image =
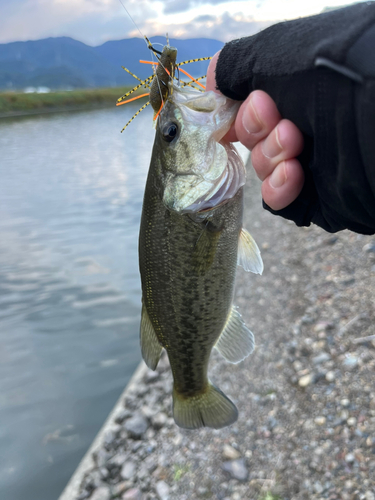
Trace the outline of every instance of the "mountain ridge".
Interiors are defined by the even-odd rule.
[[[150,52],[144,40],[140,38],[133,38],[109,41],[94,47],[69,37],[50,37],[44,39],[0,44],[0,90],[16,90],[23,89],[29,86],[45,86],[52,89],[110,87],[132,85],[135,80],[120,67],[125,66],[142,79],[150,75],[151,71],[149,65],[139,64],[139,59],[150,59]],[[178,61],[202,57],[210,57],[223,47],[223,43],[217,40],[207,38],[181,39],[171,39],[170,44],[178,49]],[[195,75],[206,73],[207,62],[200,62],[193,65],[189,71]],[[159,44],[165,45],[165,38],[158,36],[151,40],[160,50]]]

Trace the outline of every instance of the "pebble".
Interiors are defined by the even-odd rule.
[[[322,485],[319,481],[316,481],[313,486],[316,493],[320,494],[321,493],[325,490],[324,489]]]
[[[106,467],[110,470],[115,467],[120,467],[124,464],[127,459],[128,458],[126,454],[120,452],[113,457],[106,463]]]
[[[129,490],[133,485],[132,481],[122,481],[114,485],[112,490],[113,496],[118,496],[122,495],[125,491]]]
[[[108,461],[111,456],[105,449],[101,449],[96,453],[95,454],[95,460],[98,467],[100,468],[106,465]]]
[[[245,481],[248,477],[248,471],[246,467],[244,459],[242,458],[243,459],[239,459],[223,462],[222,467],[224,471],[229,473],[231,477],[240,481]]]
[[[162,481],[158,481],[156,484],[156,490],[159,500],[169,500],[169,495],[170,489],[166,482]]]
[[[327,353],[323,352],[318,355],[312,358],[313,365],[314,364],[321,364],[326,362],[330,360],[331,358],[331,356]]]
[[[303,388],[304,388],[311,384],[313,380],[313,378],[311,374],[309,374],[302,376],[298,381],[298,385]]]
[[[314,419],[315,424],[321,426],[325,425],[326,421],[326,417],[322,416],[319,416]]]
[[[90,497],[90,500],[110,500],[111,496],[111,493],[109,487],[105,486],[101,486],[97,488],[96,488]]]
[[[209,489],[205,487],[198,487],[197,492],[198,496],[201,497],[206,497],[209,493]]]
[[[168,417],[164,412],[159,412],[161,413],[157,413],[152,419],[152,424],[155,429],[159,429],[165,426],[165,425],[167,421]]]
[[[134,478],[136,467],[135,463],[131,461],[129,461],[124,463],[121,469],[121,473],[120,473],[123,480],[129,480],[133,478]]]
[[[325,376],[325,377],[328,382],[332,382],[334,381],[336,377],[335,376],[335,372],[333,371],[328,371]]]
[[[375,253],[375,243],[373,242],[371,242],[363,246],[363,251],[367,253]]]
[[[324,453],[324,449],[321,447],[317,447],[314,451],[313,450],[314,454],[319,455],[323,455]]]
[[[297,361],[293,362],[293,367],[297,372],[302,370],[303,369],[303,365],[299,360],[295,360]]]
[[[373,439],[370,435],[366,440],[366,446],[370,447],[374,446],[372,445],[375,444],[375,438]]]
[[[145,375],[145,379],[144,379],[146,383],[150,383],[154,382],[159,379],[160,375],[157,371],[155,371],[148,369]]]
[[[345,461],[348,463],[353,463],[355,461],[355,457],[354,454],[350,453],[349,453],[345,455]]]
[[[340,417],[342,421],[346,421],[349,417],[349,412],[347,410],[343,410],[342,412],[341,410]]]
[[[140,500],[142,499],[142,495],[141,491],[137,488],[131,488],[123,494],[122,499],[123,500]]]
[[[106,479],[109,477],[109,472],[107,468],[105,467],[103,467],[99,469],[100,474],[101,478],[105,480]]]
[[[365,499],[368,500],[375,500],[375,494],[369,490],[365,492]]]
[[[352,417],[347,419],[347,424],[352,427],[356,426],[357,423],[357,419],[354,417]]]
[[[141,439],[143,435],[147,430],[149,426],[148,421],[141,415],[137,415],[125,421],[124,426],[128,433],[131,438],[135,439]]]
[[[241,455],[240,452],[228,444],[225,444],[223,448],[223,457],[228,460],[234,460],[240,458]]]
[[[358,358],[352,355],[350,355],[346,357],[343,362],[343,366],[348,369],[353,369],[357,367],[359,362],[358,363]]]
[[[122,409],[117,415],[115,419],[115,422],[119,424],[120,424],[126,419],[130,417],[131,417],[132,413],[127,409]]]

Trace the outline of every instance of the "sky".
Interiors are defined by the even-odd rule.
[[[213,38],[225,42],[232,39],[254,34],[263,28],[278,21],[316,14],[321,12],[325,7],[335,7],[351,4],[354,0],[183,0],[0,0],[0,44],[15,41],[33,40],[50,37],[68,36],[92,46],[100,45],[108,40],[120,39],[144,35],[150,37],[167,33],[172,37],[187,38],[202,37]]]

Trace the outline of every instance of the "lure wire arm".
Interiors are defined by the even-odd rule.
[[[123,66],[121,66],[122,68],[123,69],[132,76],[136,79],[142,83],[144,83],[144,81],[136,75],[130,71],[130,70]]]
[[[133,120],[136,116],[150,104],[149,100],[148,102],[143,105],[133,116],[127,123],[123,128],[121,131],[121,134]]]
[[[153,80],[154,75],[152,75],[143,81],[138,85],[129,91],[119,98],[117,99],[117,103],[121,102],[134,92],[143,86],[150,88],[150,87],[147,82],[151,82],[152,78]]]
[[[190,63],[197,62],[205,61],[213,59],[212,58],[212,56],[209,57],[197,58],[184,61],[176,64],[177,67]]]

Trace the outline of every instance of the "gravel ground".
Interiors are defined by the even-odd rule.
[[[163,357],[156,372],[144,369],[142,380],[125,395],[122,410],[94,458],[95,466],[87,472],[82,482],[79,495],[71,500],[109,500],[115,498],[126,500],[250,499],[263,500],[288,499],[375,500],[375,238],[359,235],[346,231],[331,235],[316,227],[302,229],[283,219],[272,216],[260,208],[259,182],[251,178],[246,189],[245,226],[253,235],[261,249],[265,267],[263,276],[248,275],[239,268],[235,301],[256,338],[257,348],[248,359],[237,365],[228,364],[216,351],[212,354],[209,377],[234,401],[239,410],[239,420],[231,427],[219,430],[204,429],[196,431],[181,430],[174,423],[171,413],[172,380],[167,359]]]

